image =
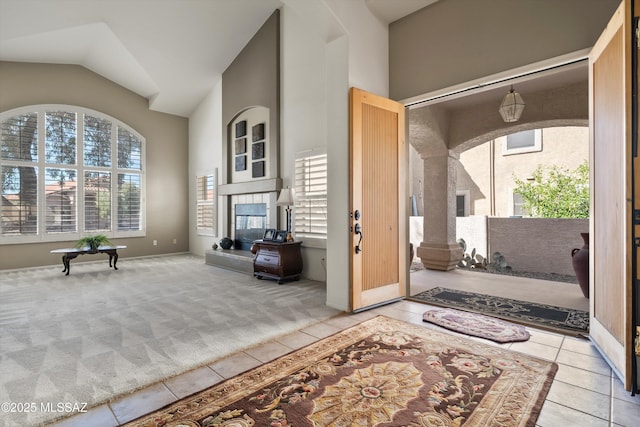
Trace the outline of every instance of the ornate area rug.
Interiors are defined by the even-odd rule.
[[[511,323],[492,317],[474,313],[451,309],[442,308],[444,309],[429,310],[423,314],[423,320],[463,334],[479,337],[502,343],[524,341],[529,339],[530,335],[524,326]]]
[[[403,322],[379,316],[235,377],[128,424],[132,426],[200,427],[209,426],[359,426],[484,426],[534,426],[558,366],[552,362]]]
[[[578,336],[588,334],[589,326],[589,312],[536,303],[522,301],[458,290],[437,287],[409,297],[413,300],[434,305],[470,311],[500,318],[507,320],[540,328]]]

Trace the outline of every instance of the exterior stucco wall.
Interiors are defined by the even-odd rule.
[[[587,127],[556,127],[542,129],[542,150],[528,153],[503,155],[503,138],[499,138],[473,148],[461,153],[457,171],[457,191],[469,190],[470,196],[470,215],[490,215],[500,217],[505,217],[513,215],[512,204],[512,193],[515,186],[513,176],[524,179],[531,175],[538,165],[549,166],[554,165],[573,170],[589,158],[589,132]],[[492,203],[492,194],[491,185],[494,181],[494,197]],[[490,208],[495,202],[494,211]]]
[[[492,151],[495,144],[492,140],[461,154],[457,167],[457,191],[469,191],[470,205],[469,215],[491,215],[492,211],[491,183],[492,179],[491,168]]]
[[[456,218],[456,240],[463,239],[466,245],[466,253],[471,254],[474,249],[477,251],[475,252],[485,258],[489,257],[488,246],[489,244],[487,230],[487,222],[488,218],[485,216],[469,216],[467,217],[460,217]]]
[[[584,243],[580,233],[589,232],[589,219],[509,218],[501,218],[481,216],[456,217],[456,238],[465,240],[467,247],[466,252],[470,253],[476,248],[476,253],[491,260],[491,255],[496,252],[500,252],[514,271],[526,272],[551,273],[574,276],[571,253],[572,249],[582,247]],[[423,217],[410,217],[411,241],[414,245],[422,239]]]
[[[547,218],[500,218],[480,216],[456,218],[456,238],[466,240],[468,253],[475,249],[477,253],[491,260],[491,254],[499,252],[504,256],[509,266],[516,271],[539,273],[551,273],[575,276],[571,259],[571,249],[582,247],[584,243],[580,234],[589,232],[589,219]],[[422,217],[411,217],[410,225],[411,231],[411,241],[414,245],[422,239],[423,225]]]
[[[589,232],[589,219],[506,218],[500,218],[490,217],[487,222],[489,247],[488,253],[500,252],[505,257],[507,264],[517,271],[553,273],[568,275],[575,275],[571,261],[571,252],[573,248],[580,248],[584,245],[580,233]]]

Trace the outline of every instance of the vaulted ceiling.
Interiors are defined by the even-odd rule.
[[[227,67],[270,15],[288,1],[294,4],[299,0],[33,0],[0,0],[0,60],[81,65],[148,99],[151,109],[187,117],[214,86],[216,79]],[[436,0],[364,0],[370,8],[382,21],[390,22],[429,4]]]
[[[42,62],[81,65],[149,99],[151,109],[187,117],[206,94],[212,89],[216,79],[274,10],[282,5],[279,0],[179,0],[162,1],[152,0],[0,0],[0,59],[7,61]]]
[[[187,117],[212,89],[219,75],[224,71],[273,11],[286,3],[297,8],[307,0],[42,0],[0,0],[0,60],[81,65],[148,99],[151,109]],[[389,23],[434,3],[438,0],[364,0],[365,4],[382,22]],[[446,98],[448,108],[460,108],[462,104],[486,102],[490,96],[497,99],[504,95],[506,82],[490,91],[486,88]],[[527,85],[556,85],[567,82],[547,81],[564,76],[565,80],[586,79],[586,66],[580,70],[572,70],[571,74],[558,74],[542,79],[538,77],[527,79]]]

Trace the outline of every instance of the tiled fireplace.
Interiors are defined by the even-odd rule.
[[[231,204],[232,207],[230,216],[231,224],[230,228],[233,232],[234,248],[241,250],[250,250],[253,241],[263,237],[265,229],[269,228],[269,211],[271,210],[269,193],[258,193],[254,194],[231,195]]]
[[[218,250],[208,250],[205,255],[205,260],[207,264],[247,273],[253,274],[253,255],[249,252],[252,241],[263,238],[265,228],[278,228],[278,221],[276,201],[278,192],[276,190],[270,191],[259,191],[264,188],[252,188],[258,192],[234,194],[223,194],[227,192],[243,191],[231,183],[231,185],[222,186],[222,206],[220,210],[225,228],[221,237],[230,237],[234,242],[233,249],[228,251]],[[271,184],[275,188],[279,188],[279,180],[273,180]]]
[[[219,192],[223,197],[220,211],[224,227],[220,234],[221,237],[230,237],[234,242],[234,250],[250,250],[251,241],[263,238],[265,228],[272,228],[276,229],[280,227],[278,220],[278,210],[276,203],[281,180],[275,179],[249,183],[220,185]]]

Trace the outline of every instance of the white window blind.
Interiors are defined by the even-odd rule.
[[[118,214],[117,216],[118,230],[139,230],[141,226],[141,195],[140,191],[141,185],[141,175],[137,174],[118,174]]]
[[[197,230],[203,234],[214,234],[215,216],[215,207],[214,202],[215,198],[214,179],[214,175],[204,175],[195,177],[197,181],[196,186],[197,196],[196,200],[197,208]]]
[[[294,231],[297,238],[304,237],[322,238],[326,239],[327,231],[327,154],[320,154],[300,158],[296,160],[295,167],[295,183],[296,195]]]
[[[77,170],[71,168],[67,169],[59,168],[45,168],[45,195],[46,217],[46,230],[48,233],[77,232]]]
[[[15,236],[36,235],[38,232],[38,171],[36,167],[4,166],[1,169],[2,179],[1,218],[2,234],[10,236]]]
[[[76,165],[77,139],[77,132],[76,113],[67,111],[46,111],[45,127],[46,131],[45,144],[45,157],[47,163]]]
[[[111,136],[112,124],[108,119],[94,117],[89,115],[84,115],[84,162],[85,166],[92,166],[111,167],[111,162],[112,140]]]
[[[85,213],[84,218],[86,231],[111,231],[111,205],[112,207],[111,192],[112,185],[111,180],[111,173],[107,172],[85,171],[84,184],[84,199]]]
[[[37,131],[38,115],[36,112],[29,112],[24,114],[16,115],[8,117],[0,122],[0,134],[1,138],[0,143],[0,155],[2,160],[13,161],[38,162],[38,129]]]

